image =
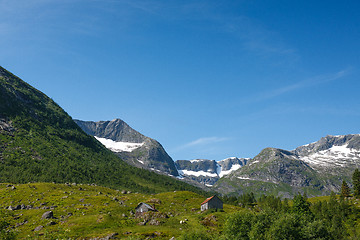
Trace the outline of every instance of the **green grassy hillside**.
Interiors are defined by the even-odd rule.
[[[196,229],[203,232],[208,232],[217,235],[225,222],[226,215],[242,208],[224,204],[224,212],[200,213],[200,204],[204,201],[204,197],[196,193],[185,191],[179,191],[155,194],[129,193],[125,194],[121,191],[103,187],[84,184],[80,185],[43,183],[15,184],[15,189],[7,184],[0,184],[0,205],[2,209],[2,220],[8,222],[17,239],[67,239],[105,237],[117,233],[118,238],[142,239],[155,236],[159,239],[168,239],[182,235],[188,231]],[[138,202],[146,202],[156,207],[159,212],[141,217],[135,217],[133,213]],[[9,210],[4,210],[5,207],[22,205],[31,209]],[[42,219],[42,215],[48,211],[53,211],[54,219]],[[184,219],[188,219],[185,224],[179,224]],[[44,226],[40,230],[34,231],[38,226]],[[147,220],[145,225],[140,224]]]
[[[132,191],[152,193],[177,190],[187,190],[201,192],[197,188],[176,180],[176,179],[133,167],[128,165],[103,146],[94,138],[84,133],[66,112],[47,96],[4,69],[0,66],[0,182],[24,183],[29,182],[59,182],[94,183],[115,188],[125,188]]]
[[[360,233],[360,221],[359,200],[353,199],[343,201],[334,195],[314,198],[308,200],[299,194],[292,201],[282,201],[278,198],[270,196],[263,196],[250,204],[242,204],[243,207],[224,204],[224,211],[200,211],[200,204],[205,200],[201,195],[187,191],[176,191],[154,194],[131,193],[99,186],[84,184],[57,184],[49,183],[7,184],[2,183],[0,187],[0,239],[96,239],[110,237],[117,239],[170,239],[174,237],[178,240],[201,239],[205,240],[256,239],[359,239]],[[159,211],[138,216],[134,214],[136,207],[142,201],[154,206]],[[51,210],[53,214],[51,218],[43,218],[44,214]]]

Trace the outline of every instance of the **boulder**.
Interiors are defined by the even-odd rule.
[[[52,211],[48,211],[46,212],[42,215],[42,219],[50,219],[54,218],[53,213]]]
[[[38,226],[33,230],[35,231],[39,231],[45,227],[41,225],[39,226]]]

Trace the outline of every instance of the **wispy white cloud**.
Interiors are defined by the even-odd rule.
[[[201,145],[206,145],[214,143],[221,142],[228,140],[228,138],[222,137],[207,137],[203,138],[200,138],[191,142],[190,142],[183,146],[189,147]]]
[[[196,148],[200,147],[201,148],[209,146],[209,145],[221,142],[228,141],[229,139],[230,138],[222,137],[202,137],[204,138],[199,138],[197,139],[182,145],[173,150],[176,151],[178,151],[190,148]]]
[[[239,39],[239,43],[241,44],[243,49],[263,58],[268,58],[279,57],[279,60],[275,62],[278,62],[285,57],[286,61],[281,62],[282,64],[286,62],[288,65],[298,61],[301,58],[296,49],[283,40],[282,36],[277,32],[271,29],[270,26],[266,26],[266,23],[260,22],[256,19],[253,19],[247,16],[243,15],[235,16],[235,17],[223,15],[217,20],[222,23],[223,30],[233,35]]]
[[[274,98],[290,92],[305,88],[307,88],[334,81],[339,80],[344,77],[350,74],[352,69],[348,68],[350,69],[345,69],[332,74],[329,74],[317,76],[307,79],[300,81],[296,83],[275,89],[266,92],[262,92],[262,93],[256,96],[248,98],[245,102],[247,103],[252,102],[257,102],[266,100]]]

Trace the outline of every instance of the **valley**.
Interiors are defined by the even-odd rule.
[[[322,137],[319,141],[299,147],[291,151],[267,147],[252,159],[233,157],[218,161],[204,159],[182,160],[173,161],[159,142],[136,131],[120,119],[97,122],[74,120],[50,98],[0,66],[0,238],[5,239],[170,239],[265,239],[315,239],[355,239],[360,236],[359,227],[360,216],[358,195],[348,192],[346,196],[334,194],[342,192],[344,182],[353,187],[352,173],[360,166],[360,134],[355,134]],[[217,194],[224,203],[223,208],[201,211],[199,206]],[[138,214],[136,210],[141,202],[155,211]]]

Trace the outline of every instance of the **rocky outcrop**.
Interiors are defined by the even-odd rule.
[[[219,161],[203,159],[187,160],[177,160],[175,163],[180,175],[187,178],[205,185],[210,186],[214,185],[221,177],[227,175],[236,170],[247,164],[250,159],[232,157]]]
[[[102,121],[96,122],[76,120],[74,121],[88,134],[94,136],[123,160],[132,165],[137,167],[155,171],[159,173],[175,176],[179,175],[174,162],[170,156],[166,152],[160,143],[155,140],[145,136],[133,129],[126,123],[120,119],[115,119],[111,121]]]

